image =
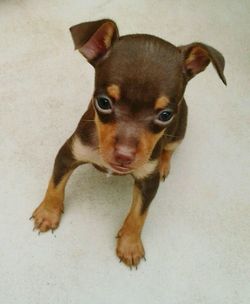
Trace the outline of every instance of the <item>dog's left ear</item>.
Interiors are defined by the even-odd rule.
[[[70,29],[73,40],[75,47],[75,49],[79,50],[82,55],[93,65],[95,65],[96,61],[105,55],[105,54],[113,44],[115,40],[119,38],[119,34],[118,29],[114,21],[107,19],[103,19],[97,21],[82,23],[71,27]]]
[[[204,44],[196,42],[185,46],[178,47],[183,55],[183,62],[184,72],[186,75],[188,80],[192,78],[197,74],[203,71],[208,65],[211,61],[219,76],[226,86],[226,79],[223,73],[225,64],[224,56],[218,51],[212,47]]]

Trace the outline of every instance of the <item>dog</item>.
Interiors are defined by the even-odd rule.
[[[187,83],[196,75],[204,70],[211,61],[222,82],[226,85],[226,80],[223,73],[225,61],[221,53],[212,47],[202,43],[197,42],[177,47],[162,39],[151,35],[143,34],[128,35],[119,37],[119,33],[116,23],[108,18],[96,21],[83,23],[71,27],[70,29],[75,47],[95,69],[95,87],[93,95],[87,110],[83,115],[75,131],[60,149],[55,160],[53,172],[44,199],[32,215],[34,222],[34,228],[41,232],[52,231],[58,227],[64,208],[64,192],[66,184],[71,174],[79,165],[90,163],[102,171],[118,175],[131,174],[134,179],[132,206],[122,226],[117,235],[117,244],[116,253],[119,259],[130,267],[137,267],[141,259],[145,258],[145,253],[141,238],[142,229],[148,212],[149,206],[157,191],[160,181],[165,179],[169,172],[171,156],[184,137],[187,123],[187,107],[184,97],[184,93]]]

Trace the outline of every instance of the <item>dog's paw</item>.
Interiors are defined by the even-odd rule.
[[[123,262],[132,269],[133,265],[137,270],[137,266],[143,257],[145,261],[145,253],[142,242],[140,236],[132,234],[123,234],[119,231],[117,238],[117,246],[116,253],[121,262]]]
[[[32,218],[34,219],[34,229],[32,230],[36,230],[36,229],[40,232],[45,232],[51,229],[52,231],[56,229],[59,225],[60,220],[63,210],[60,208],[48,208],[44,202],[43,201],[33,213],[31,217]]]

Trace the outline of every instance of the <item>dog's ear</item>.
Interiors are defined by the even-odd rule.
[[[107,52],[114,42],[115,40],[119,38],[119,34],[118,29],[114,21],[107,19],[98,20],[98,21],[82,23],[71,27],[70,29],[73,40],[75,47],[75,49],[79,50],[82,55],[93,65],[95,65],[96,61],[102,57]]]
[[[211,61],[219,76],[226,86],[226,79],[223,73],[225,64],[224,56],[218,51],[212,47],[198,42],[196,42],[185,46],[178,47],[183,55],[183,62],[184,72],[186,75],[188,80],[192,78],[197,74],[203,71],[208,65]]]

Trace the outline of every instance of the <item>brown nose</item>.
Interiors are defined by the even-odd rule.
[[[116,145],[114,154],[115,160],[118,164],[123,166],[127,166],[131,164],[135,158],[136,150],[136,148],[117,144],[119,145]]]

